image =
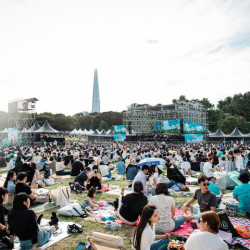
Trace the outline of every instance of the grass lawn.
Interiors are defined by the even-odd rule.
[[[121,229],[114,231],[108,230],[104,228],[104,224],[99,223],[85,220],[77,217],[66,217],[58,216],[60,221],[64,221],[75,222],[81,224],[83,228],[83,233],[79,234],[73,235],[55,244],[47,249],[53,250],[64,249],[75,249],[80,241],[85,241],[87,235],[91,235],[92,232],[95,231],[112,234],[112,235],[121,236],[124,240],[126,249],[132,249],[130,240],[136,227],[123,224]],[[117,196],[104,193],[99,193],[95,196],[97,201],[103,200],[106,201],[114,201]],[[189,200],[192,196],[192,194],[187,195],[189,196],[182,197],[173,193],[172,197],[174,198],[176,205],[180,204],[182,205]],[[73,181],[74,177],[66,179],[58,180],[61,183],[56,185],[46,187],[46,189],[51,190],[56,188],[60,186],[68,186],[68,183]],[[106,184],[124,186],[128,186],[131,182],[124,180],[117,181],[108,181],[104,183]],[[76,201],[80,204],[87,195],[86,193],[82,194],[76,194],[72,192],[71,195],[71,199],[78,200]],[[44,218],[49,219],[51,216],[51,212],[56,211],[60,208],[58,207],[53,209],[49,210],[43,212]],[[0,169],[0,170],[0,174],[8,172]],[[171,235],[171,239],[176,239],[176,235]],[[236,247],[233,249],[244,249],[246,248],[240,247]],[[112,176],[117,172],[112,171]],[[41,214],[39,213],[36,215],[38,216]],[[11,206],[5,206],[9,208]]]

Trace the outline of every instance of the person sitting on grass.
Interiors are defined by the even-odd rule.
[[[120,175],[126,174],[126,169],[125,164],[122,160],[122,157],[119,157],[118,160],[117,164],[116,162],[117,174],[122,174]]]
[[[165,233],[169,232],[173,232],[179,229],[179,228],[185,221],[189,221],[193,219],[193,217],[191,216],[186,216],[182,215],[175,217],[174,218],[175,212],[175,203],[174,199],[170,196],[168,196],[168,188],[166,183],[158,183],[155,190],[155,196],[152,197],[148,205],[152,205],[156,207],[158,211],[160,216],[160,220],[155,224],[155,228],[157,232]]]
[[[239,212],[243,214],[245,214],[246,212],[247,217],[250,217],[250,184],[247,183],[250,181],[250,176],[248,172],[242,172],[238,177],[238,178],[242,183],[242,185],[237,186],[234,188],[233,197],[239,201]]]
[[[8,214],[9,210],[4,207],[3,204],[3,203],[7,201],[8,197],[8,192],[6,188],[2,187],[0,187],[0,242],[2,242],[7,245],[8,248],[6,249],[12,249],[13,247],[9,240],[9,231],[7,226],[6,225],[5,218]]]
[[[33,193],[30,187],[26,184],[27,178],[27,174],[24,172],[22,172],[18,174],[17,179],[17,183],[15,189],[15,193],[16,195],[20,193],[26,193],[31,201],[35,202],[36,203],[44,203],[49,201],[49,193],[47,194],[41,195],[43,194],[33,194]]]
[[[29,210],[30,204],[30,200],[27,194],[21,193],[15,196],[13,203],[13,208],[9,211],[8,221],[10,233],[10,240],[12,244],[14,240],[14,234],[19,238],[21,249],[30,249],[34,250],[38,249],[43,245],[48,242],[54,232],[56,231],[57,227],[58,219],[55,223],[51,221],[47,227],[40,228],[38,224],[36,215],[34,211]]]
[[[152,165],[154,166],[150,166],[148,173],[147,182],[146,191],[146,195],[148,195],[148,191],[151,186],[151,193],[153,197],[155,194],[155,188],[157,184],[158,184],[160,180],[159,176],[162,172],[160,168],[158,166]]]
[[[143,208],[140,221],[136,229],[135,230],[132,241],[133,245],[133,249],[138,250],[163,250],[168,249],[169,240],[170,234],[166,233],[165,235],[155,235],[155,223],[157,223],[160,219],[160,217],[156,207],[151,205],[147,205]],[[156,242],[155,241],[155,240],[160,240]]]
[[[82,209],[85,210],[85,209],[90,210],[97,210],[99,207],[99,205],[94,199],[96,195],[96,190],[95,188],[91,188],[88,192],[87,196],[83,201],[81,204]]]
[[[60,157],[58,157],[58,159],[56,163],[56,175],[60,176],[63,175],[70,175],[71,171],[65,171],[65,169],[71,169],[71,167],[69,165],[65,166],[62,161],[62,158]]]
[[[135,225],[141,213],[143,208],[147,203],[147,198],[144,194],[143,190],[143,186],[141,182],[138,181],[134,183],[134,192],[126,195],[125,197],[124,195],[125,187],[121,187],[121,196],[118,201],[118,204],[114,205],[117,212],[118,217],[126,224],[131,225]]]
[[[100,173],[98,173],[98,166],[94,165],[96,166],[93,166],[93,173],[91,173],[88,177],[87,182],[87,186],[85,187],[89,190],[91,187],[98,188],[100,191],[102,187],[102,178]]]
[[[9,171],[6,178],[4,185],[4,186],[8,191],[10,193],[14,193],[15,191],[15,185],[16,177],[17,177],[15,172],[13,171]]]
[[[183,157],[183,161],[180,166],[182,171],[183,175],[187,175],[188,174],[192,175],[191,166],[190,162],[187,162],[187,158],[185,157]]]
[[[193,215],[193,207],[190,205],[192,204],[197,200],[200,207],[200,211],[201,213],[207,211],[215,211],[216,203],[217,205],[216,196],[210,191],[209,190],[209,182],[207,176],[203,174],[201,174],[198,178],[198,184],[200,188],[195,191],[193,198],[192,198],[185,204],[183,209],[185,213],[190,214],[188,215]],[[194,217],[197,219],[200,217],[199,211]]]
[[[210,249],[217,250],[228,250],[228,246],[227,245],[217,234],[220,228],[220,219],[218,215],[213,211],[206,211],[201,214],[201,218],[198,221],[200,225],[200,230],[195,231],[190,235],[185,244],[185,250],[206,250]]]
[[[204,165],[203,170],[204,174],[208,174],[213,172],[211,171],[214,171],[213,164],[213,158],[211,157],[209,157],[208,160]]]

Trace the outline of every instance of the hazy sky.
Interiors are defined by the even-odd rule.
[[[33,97],[38,97],[37,111],[70,114],[91,110],[94,69],[98,69],[101,106],[101,111],[123,111],[130,103],[168,104],[183,93],[188,99],[207,97],[214,103],[230,95],[250,91],[250,0],[244,0],[79,0],[0,0],[0,110],[7,110],[8,100]]]

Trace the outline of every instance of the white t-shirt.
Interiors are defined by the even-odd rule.
[[[150,246],[154,243],[155,237],[155,224],[153,224],[153,228],[148,224],[147,224],[142,233],[141,240],[141,244],[140,249],[143,250],[150,250]],[[135,249],[134,246],[133,249]]]
[[[206,232],[202,232],[198,230],[197,231],[195,230],[189,237],[186,243],[185,244],[185,250],[228,250],[228,246],[227,245],[220,237],[215,234],[205,231]]]
[[[61,171],[65,169],[65,165],[61,162],[56,162],[56,171]]]
[[[210,162],[206,162],[204,165],[203,170],[203,172],[207,174],[208,173],[212,173],[210,172],[212,171],[208,170],[212,168],[212,164]]]
[[[108,175],[109,174],[108,170],[108,166],[104,165],[100,165],[99,167],[101,175],[104,176]]]
[[[181,164],[181,169],[183,170],[184,169],[186,173],[191,167],[191,164],[188,162],[184,162],[182,163]]]
[[[159,213],[160,219],[160,221],[155,223],[155,227],[156,231],[165,233],[173,230],[175,226],[175,224],[172,218],[171,213],[171,208],[174,207],[175,207],[175,202],[173,198],[169,196],[161,195],[156,195],[152,197],[149,203],[149,205],[155,205]]]

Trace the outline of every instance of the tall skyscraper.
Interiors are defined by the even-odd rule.
[[[98,76],[97,69],[95,69],[94,74],[94,81],[93,90],[92,107],[92,113],[95,112],[100,112],[100,98],[99,91]]]

